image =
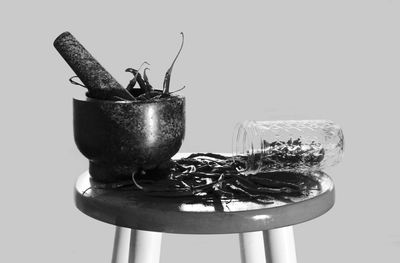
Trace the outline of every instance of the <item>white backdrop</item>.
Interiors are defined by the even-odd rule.
[[[298,262],[400,262],[400,216],[398,203],[399,123],[400,21],[398,1],[343,0],[331,1],[129,1],[1,1],[0,9],[1,154],[1,211],[0,238],[2,247],[0,255],[0,262],[110,262],[114,228],[85,216],[74,207],[72,195],[75,180],[87,167],[87,162],[76,149],[72,135],[72,97],[83,94],[84,89],[68,84],[68,78],[74,74],[52,46],[53,39],[67,29],[125,86],[132,75],[124,72],[126,67],[136,67],[145,60],[151,63],[150,79],[153,85],[161,87],[163,78],[180,44],[179,32],[184,31],[186,38],[185,47],[174,69],[171,82],[172,90],[187,86],[181,94],[187,97],[187,133],[181,152],[196,151],[231,152],[231,133],[235,123],[245,119],[330,119],[340,124],[344,130],[346,145],[344,161],[329,172],[336,182],[337,201],[333,209],[322,217],[295,227]],[[162,250],[162,262],[239,262],[239,245],[235,235],[208,236],[165,235]]]

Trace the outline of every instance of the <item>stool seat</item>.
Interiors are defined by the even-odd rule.
[[[75,201],[77,208],[85,214],[95,219],[121,227],[139,230],[168,233],[195,234],[215,234],[238,233],[257,231],[262,231],[289,226],[313,219],[327,212],[334,204],[334,185],[332,179],[326,174],[322,172],[313,172],[319,184],[318,190],[310,190],[310,194],[305,197],[294,198],[289,202],[282,200],[275,200],[271,203],[263,203],[248,201],[216,199],[206,203],[194,198],[177,198],[155,197],[144,194],[132,187],[125,187],[117,189],[100,189],[102,184],[92,180],[88,172],[84,172],[78,179],[75,188]],[[186,154],[179,154],[174,158],[181,158]]]

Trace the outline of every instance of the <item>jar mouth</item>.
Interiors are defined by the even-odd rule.
[[[262,152],[262,144],[260,135],[257,129],[255,121],[242,121],[244,122],[236,123],[232,139],[232,145],[233,161],[238,163],[239,158],[245,157],[250,160],[254,157],[256,153]],[[243,172],[247,171],[250,167],[248,167],[248,161],[246,161],[246,166],[238,172]]]
[[[233,159],[236,156],[244,155],[245,154],[241,151],[244,149],[244,141],[246,137],[247,134],[246,133],[245,125],[242,121],[241,123],[237,123],[235,126],[233,135],[232,140],[232,147]]]

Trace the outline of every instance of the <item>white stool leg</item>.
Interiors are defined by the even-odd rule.
[[[285,227],[271,230],[267,231],[263,231],[263,235],[266,246],[264,246],[270,250],[266,250],[267,257],[268,261],[266,262],[281,263],[297,263],[296,254],[294,237],[293,230],[293,226],[288,226],[290,227]]]
[[[241,233],[239,234],[242,263],[297,263],[296,256],[295,247],[293,231],[293,227],[286,227],[264,231]]]
[[[112,263],[126,263],[128,262],[129,254],[129,245],[130,241],[131,229],[122,227],[116,227],[115,235],[114,240],[114,244],[112,258]]]
[[[129,263],[159,263],[161,246],[162,233],[156,232],[145,231],[137,230],[131,230],[130,246],[129,259]]]

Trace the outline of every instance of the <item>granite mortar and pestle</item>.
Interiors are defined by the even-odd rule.
[[[75,143],[80,151],[89,161],[89,172],[93,180],[104,182],[115,182],[130,179],[133,173],[142,170],[156,169],[165,165],[180,149],[185,133],[185,100],[183,96],[171,95],[150,101],[134,99],[144,91],[137,89],[131,89],[130,92],[123,88],[69,32],[64,32],[54,40],[54,46],[80,79],[88,91],[85,99],[73,98],[73,122]]]

